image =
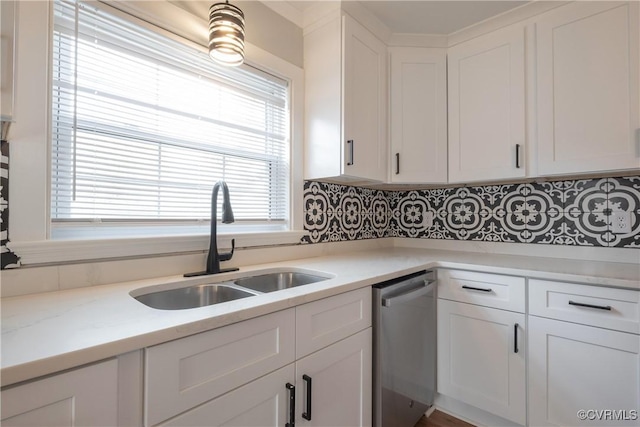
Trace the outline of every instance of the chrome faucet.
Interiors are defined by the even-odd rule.
[[[231,252],[223,253],[218,253],[217,244],[217,201],[218,191],[221,187],[223,194],[222,217],[222,223],[228,224],[234,222],[234,217],[230,202],[228,186],[224,181],[218,181],[214,186],[212,191],[211,214],[211,219],[210,240],[209,251],[207,259],[206,271],[184,274],[184,277],[189,277],[222,273],[224,272],[237,271],[239,268],[220,269],[220,261],[227,261],[232,258],[235,248],[235,238],[231,242],[232,245]]]

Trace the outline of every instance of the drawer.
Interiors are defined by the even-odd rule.
[[[529,279],[529,314],[542,317],[567,321],[637,334],[640,333],[640,291],[628,290],[533,279]]]
[[[525,279],[522,277],[501,275],[458,270],[439,269],[438,274],[438,298],[518,312],[525,313]]]
[[[294,308],[278,312],[152,347],[146,349],[145,413],[146,425],[154,425],[284,366],[294,361],[295,315]]]
[[[298,359],[356,333],[372,325],[372,290],[369,286],[358,290],[349,292],[313,302],[296,307],[296,358]]]

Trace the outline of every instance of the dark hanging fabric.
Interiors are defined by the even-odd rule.
[[[9,241],[8,237],[9,203],[9,142],[3,139],[0,143],[1,158],[0,173],[0,255],[1,269],[19,267],[20,258],[6,246]]]

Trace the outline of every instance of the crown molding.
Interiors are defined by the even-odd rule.
[[[450,47],[482,35],[516,23],[526,23],[528,19],[571,2],[569,1],[533,1],[526,4],[486,19],[477,23],[459,30],[452,33],[448,34],[448,46]]]
[[[432,34],[420,34],[398,33],[393,33],[387,43],[388,47],[414,47],[437,48],[448,48],[448,35]]]

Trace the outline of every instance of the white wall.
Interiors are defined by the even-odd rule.
[[[235,0],[230,2],[241,8],[245,16],[246,41],[279,57],[299,67],[303,67],[303,36],[302,29],[295,24],[258,1]],[[207,20],[209,7],[214,3],[209,0],[204,1],[198,0],[170,0],[168,1],[200,19]]]

